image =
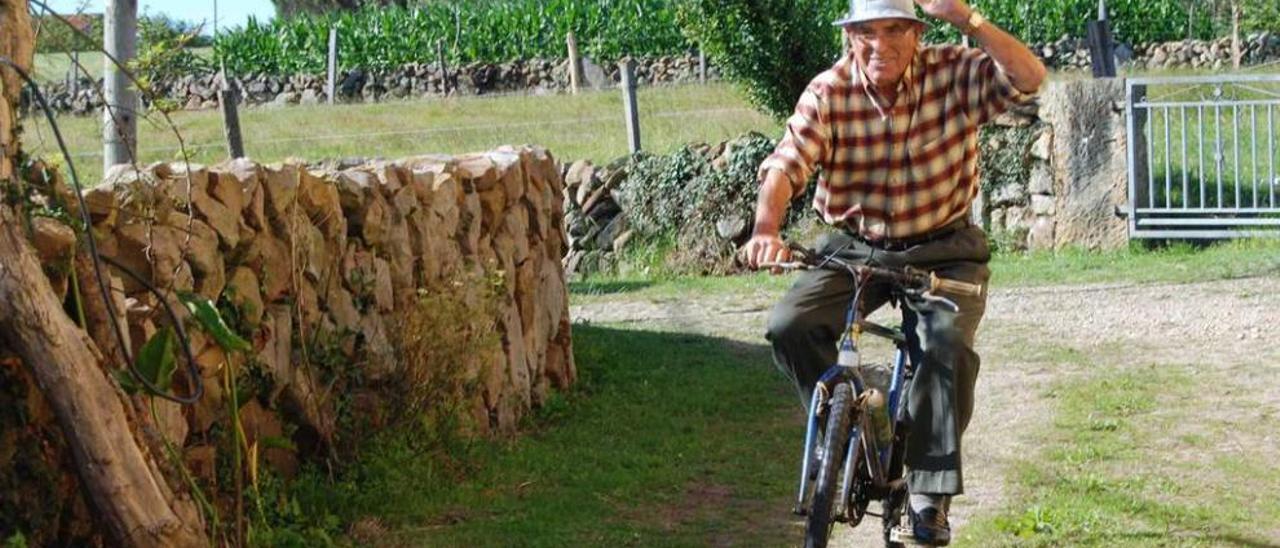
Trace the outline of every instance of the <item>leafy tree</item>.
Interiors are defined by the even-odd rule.
[[[765,112],[780,118],[789,115],[802,92],[814,76],[831,66],[840,53],[840,31],[830,24],[848,3],[838,0],[689,0],[679,5],[678,20],[691,39],[700,44],[704,52],[728,79],[743,89],[749,101]]]

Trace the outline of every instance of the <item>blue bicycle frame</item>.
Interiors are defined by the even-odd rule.
[[[846,327],[841,350],[857,352],[857,338],[862,331],[891,340],[895,346],[894,364],[887,399],[890,432],[888,438],[893,439],[902,411],[901,400],[907,378],[911,374],[909,342],[903,331],[863,321],[858,308],[864,283],[859,283],[846,314]],[[850,366],[836,364],[827,369],[817,382],[808,409],[808,420],[801,470],[801,480],[794,513],[804,514],[813,454],[822,417],[821,410],[831,386],[843,382],[851,382],[855,401],[866,389],[866,385],[856,365]],[[885,487],[887,483],[884,478],[894,456],[892,443],[887,447],[874,447],[875,435],[865,436],[867,454],[877,458],[867,460],[872,483],[878,487]],[[856,451],[864,441],[860,434],[863,423],[856,421],[850,425],[849,446],[845,456],[844,477],[837,500],[846,503],[852,486]]]

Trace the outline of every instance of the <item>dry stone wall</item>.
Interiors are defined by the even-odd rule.
[[[1233,66],[1231,38],[1227,36],[1211,40],[1185,40],[1143,44],[1132,47],[1127,44],[1117,44],[1116,55],[1123,68],[1152,70],[1169,69],[1200,69],[1209,68],[1215,70],[1229,69]],[[1064,37],[1052,43],[1038,44],[1030,46],[1049,67],[1060,70],[1088,70],[1091,64],[1087,43],[1084,39]],[[1280,36],[1266,32],[1241,36],[1240,50],[1242,65],[1251,66],[1272,63],[1280,59]]]
[[[256,340],[255,355],[290,405],[298,408],[317,431],[331,430],[324,407],[311,403],[320,387],[299,364],[297,337],[319,333],[344,333],[356,336],[341,339],[343,357],[363,364],[366,379],[381,381],[396,373],[398,356],[392,344],[397,314],[414,305],[420,288],[451,282],[470,271],[480,280],[486,272],[499,276],[503,291],[497,318],[504,356],[469,375],[483,381],[472,407],[479,429],[510,430],[529,407],[540,402],[551,387],[566,388],[576,377],[571,352],[566,288],[560,262],[565,249],[558,164],[545,150],[507,148],[488,153],[455,157],[420,157],[325,173],[290,164],[266,166],[243,160],[208,168],[174,163],[116,170],[87,194],[95,229],[103,236],[102,251],[162,287],[192,292],[212,300],[227,299],[239,313],[237,324]],[[153,313],[158,303],[134,281],[125,276],[119,277],[136,347],[154,328]],[[200,341],[214,355],[198,362],[206,375],[223,357],[212,342]],[[208,425],[201,417],[191,417],[194,429]],[[194,218],[184,213],[189,200]]]
[[[1035,250],[1077,247],[1092,249],[1115,249],[1127,245],[1127,224],[1118,213],[1127,202],[1126,145],[1123,105],[1123,81],[1115,79],[1086,79],[1071,81],[1053,81],[1046,84],[1035,106],[1000,116],[984,134],[981,142],[983,187],[974,209],[975,219],[983,225],[997,245],[1009,250]]]
[[[217,303],[231,329],[250,341],[251,351],[230,354],[191,319],[176,297],[169,298],[186,325],[205,394],[192,406],[155,399],[156,420],[139,415],[142,428],[153,428],[183,452],[188,469],[198,478],[213,479],[220,451],[215,430],[229,428],[225,376],[230,370],[242,392],[239,413],[249,444],[268,438],[292,438],[289,444],[260,447],[271,468],[289,476],[309,449],[333,446],[335,436],[352,428],[339,422],[346,413],[377,429],[404,376],[403,324],[428,293],[457,295],[459,310],[488,311],[487,323],[443,316],[435,329],[461,329],[488,324],[495,333],[474,334],[486,347],[453,349],[462,363],[425,363],[417,379],[458,378],[462,396],[457,405],[474,434],[511,432],[526,413],[543,402],[551,390],[568,388],[575,380],[566,282],[561,263],[567,249],[563,220],[561,165],[539,148],[502,148],[491,152],[459,156],[423,156],[338,170],[315,170],[293,163],[263,165],[244,160],[208,167],[173,162],[111,170],[103,183],[86,192],[87,205],[101,254],[163,290],[193,293]],[[0,347],[0,403],[24,413],[0,415],[0,431],[24,432],[21,438],[0,438],[0,470],[41,469],[55,474],[70,461],[51,416],[21,363]],[[78,210],[64,187],[52,192],[71,208],[68,215],[32,215],[29,234],[62,300],[75,302],[73,270],[85,280],[92,272],[72,267],[76,255]],[[107,276],[132,355],[167,322],[161,303],[144,286],[113,265]],[[58,487],[26,475],[0,474],[0,485],[28,496],[51,488],[76,493],[74,482]],[[34,210],[59,211],[55,198],[40,195],[29,207]],[[186,374],[173,375],[177,394],[194,392]],[[17,450],[23,445],[47,448],[41,455]],[[487,291],[473,291],[463,284],[482,284]],[[28,516],[24,523],[43,522],[44,517]]]

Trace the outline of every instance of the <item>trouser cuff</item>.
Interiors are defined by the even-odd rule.
[[[962,475],[957,471],[944,471],[910,470],[907,474],[908,489],[910,493],[946,495],[958,495],[963,493]]]

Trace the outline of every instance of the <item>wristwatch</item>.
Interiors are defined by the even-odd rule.
[[[971,10],[971,13],[967,20],[965,29],[964,30],[965,34],[971,35],[975,33],[980,27],[986,23],[986,18],[976,10]]]

